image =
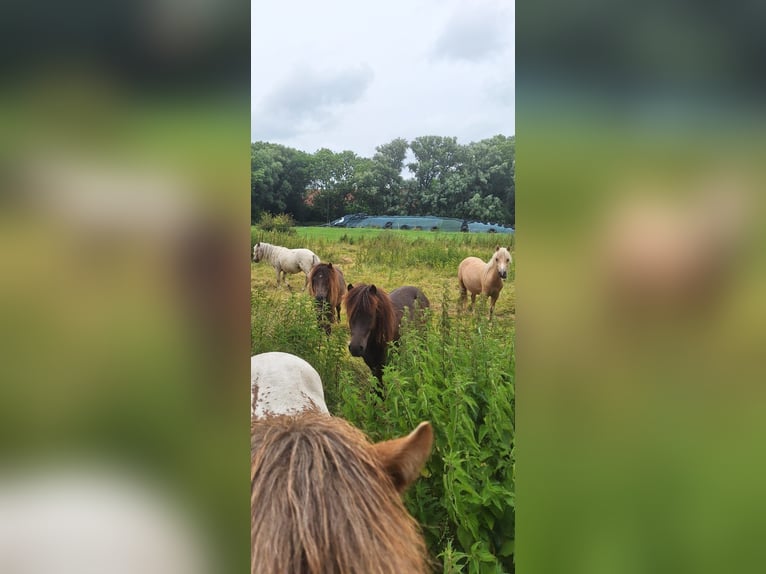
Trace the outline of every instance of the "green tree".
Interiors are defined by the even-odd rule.
[[[335,153],[326,148],[322,148],[314,154],[311,164],[311,173],[310,184],[313,189],[314,196],[314,207],[323,215],[323,219],[329,221],[343,215],[347,209],[347,205],[353,198],[355,168],[359,159],[354,152],[346,151]]]
[[[256,142],[251,144],[251,221],[257,221],[262,213],[289,213],[298,221],[329,221],[346,213],[363,212],[370,214],[431,215],[486,220],[515,224],[515,137],[497,136],[462,146],[455,137],[421,136],[409,143],[401,137],[377,147],[372,158],[360,157],[350,151],[336,153],[324,147],[313,154],[272,143]],[[413,177],[405,180],[402,174],[408,147],[412,149],[415,159],[406,166]]]
[[[305,214],[304,198],[308,179],[308,165],[309,155],[304,152],[276,144],[265,142],[253,142],[251,146],[251,223],[258,221],[262,213],[290,213],[297,219],[302,219]]]
[[[455,196],[461,189],[460,179],[452,179],[460,174],[463,162],[464,151],[455,137],[427,136],[421,136],[409,143],[416,160],[408,164],[408,169],[414,174],[420,196],[420,203],[426,214],[445,216],[454,215]]]
[[[514,178],[515,156],[515,138],[498,135],[491,138],[468,144],[465,149],[463,173],[465,177],[466,192],[462,199],[464,216],[470,218],[499,220],[511,224],[515,224],[515,189]],[[490,196],[500,200],[499,206],[494,202],[484,202],[485,205],[493,205],[497,210],[485,216],[476,216],[478,203],[475,197],[477,193],[481,199]]]
[[[405,213],[402,203],[404,195],[402,173],[409,143],[403,138],[398,138],[377,147],[373,159],[373,170],[374,184],[379,196],[374,202],[370,202],[371,213],[392,214]],[[380,209],[373,210],[373,206]]]

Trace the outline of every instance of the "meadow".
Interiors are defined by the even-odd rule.
[[[380,399],[371,388],[376,382],[363,360],[349,355],[345,310],[329,337],[318,327],[312,299],[303,291],[304,275],[288,275],[288,286],[277,290],[275,273],[267,261],[251,265],[251,353],[285,351],[303,357],[321,374],[329,412],[348,420],[376,441],[407,434],[421,421],[429,419],[435,430],[434,451],[420,478],[405,496],[407,507],[421,525],[436,571],[476,573],[513,572],[515,512],[514,337],[515,312],[514,265],[497,303],[494,320],[488,322],[488,304],[480,297],[473,313],[461,311],[458,302],[457,266],[469,254],[487,260],[499,243],[513,250],[513,236],[413,231],[303,227],[290,234],[252,230],[252,245],[259,240],[288,247],[308,247],[324,261],[341,266],[347,283],[374,283],[389,291],[404,285],[417,285],[427,294],[432,304],[424,326],[404,325],[401,342],[394,348],[384,375],[384,396]]]

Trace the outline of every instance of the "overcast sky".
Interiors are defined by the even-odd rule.
[[[278,0],[270,2],[251,1],[251,106],[251,140],[275,142],[309,152],[325,147],[337,152],[348,149],[370,158],[378,146],[400,136],[409,140],[422,135],[456,136],[462,145],[498,134],[515,135],[514,0],[391,0],[373,3],[360,0]]]

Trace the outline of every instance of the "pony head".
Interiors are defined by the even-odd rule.
[[[351,336],[348,347],[352,356],[358,357],[363,356],[371,340],[380,345],[384,345],[393,338],[396,330],[396,315],[388,295],[383,289],[377,288],[374,284],[370,285],[360,284],[355,287],[349,284],[345,301]]]
[[[312,267],[307,279],[310,294],[315,298],[320,325],[324,327],[325,331],[329,336],[331,331],[330,324],[335,321],[335,309],[338,313],[346,289],[342,272],[339,267],[334,267],[332,263],[317,263]]]
[[[299,416],[276,416],[253,422],[251,426],[251,572],[270,574],[284,573],[317,574],[331,572],[424,573],[428,571],[426,548],[418,525],[406,510],[400,495],[418,476],[430,454],[433,441],[433,431],[429,423],[423,422],[407,436],[372,445],[362,432],[341,419],[314,412],[307,412]]]
[[[334,299],[334,295],[338,288],[332,263],[323,264],[319,263],[312,267],[308,277],[310,294],[319,302],[329,301]]]
[[[253,250],[253,261],[257,263],[261,261],[262,255],[262,250],[260,242],[259,242],[254,245]]]
[[[509,267],[511,260],[511,256],[509,250],[498,245],[492,258],[492,262],[500,278],[504,280],[507,278],[508,267]]]

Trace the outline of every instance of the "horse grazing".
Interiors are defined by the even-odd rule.
[[[378,381],[382,382],[383,368],[387,359],[387,344],[400,338],[399,328],[405,307],[408,311],[409,319],[413,320],[419,317],[422,310],[430,306],[429,300],[421,290],[412,286],[401,287],[391,292],[390,297],[384,290],[373,285],[360,284],[355,287],[350,284],[345,299],[346,311],[352,338],[348,346],[351,356],[362,357]]]
[[[273,416],[251,421],[251,574],[375,574],[424,573],[429,571],[427,552],[418,524],[407,512],[400,495],[419,475],[430,453],[433,442],[433,431],[429,422],[423,422],[408,436],[373,444],[360,431],[341,419],[314,412],[306,412],[297,416]]]
[[[487,263],[476,257],[468,257],[462,260],[458,269],[458,279],[460,287],[460,302],[464,306],[467,296],[467,292],[471,291],[471,309],[475,303],[476,295],[480,293],[490,298],[489,318],[492,318],[495,304],[504,285],[511,259],[510,251],[504,247],[497,246],[494,254]]]
[[[312,268],[308,276],[309,293],[315,298],[316,302],[319,321],[329,336],[331,329],[330,323],[335,322],[337,313],[337,320],[340,321],[340,313],[342,300],[347,290],[344,277],[342,271],[331,263],[319,263]]]
[[[294,355],[281,352],[266,352],[251,357],[251,418],[260,418],[273,415],[293,415],[309,410],[328,413],[324,398],[323,388],[320,376],[308,362]]]
[[[277,282],[277,286],[280,286],[287,273],[297,273],[302,271],[307,277],[302,290],[305,290],[308,283],[308,275],[314,265],[320,262],[320,258],[309,249],[291,249],[263,242],[258,242],[253,248],[253,261],[257,263],[264,259],[268,261],[276,271]]]

